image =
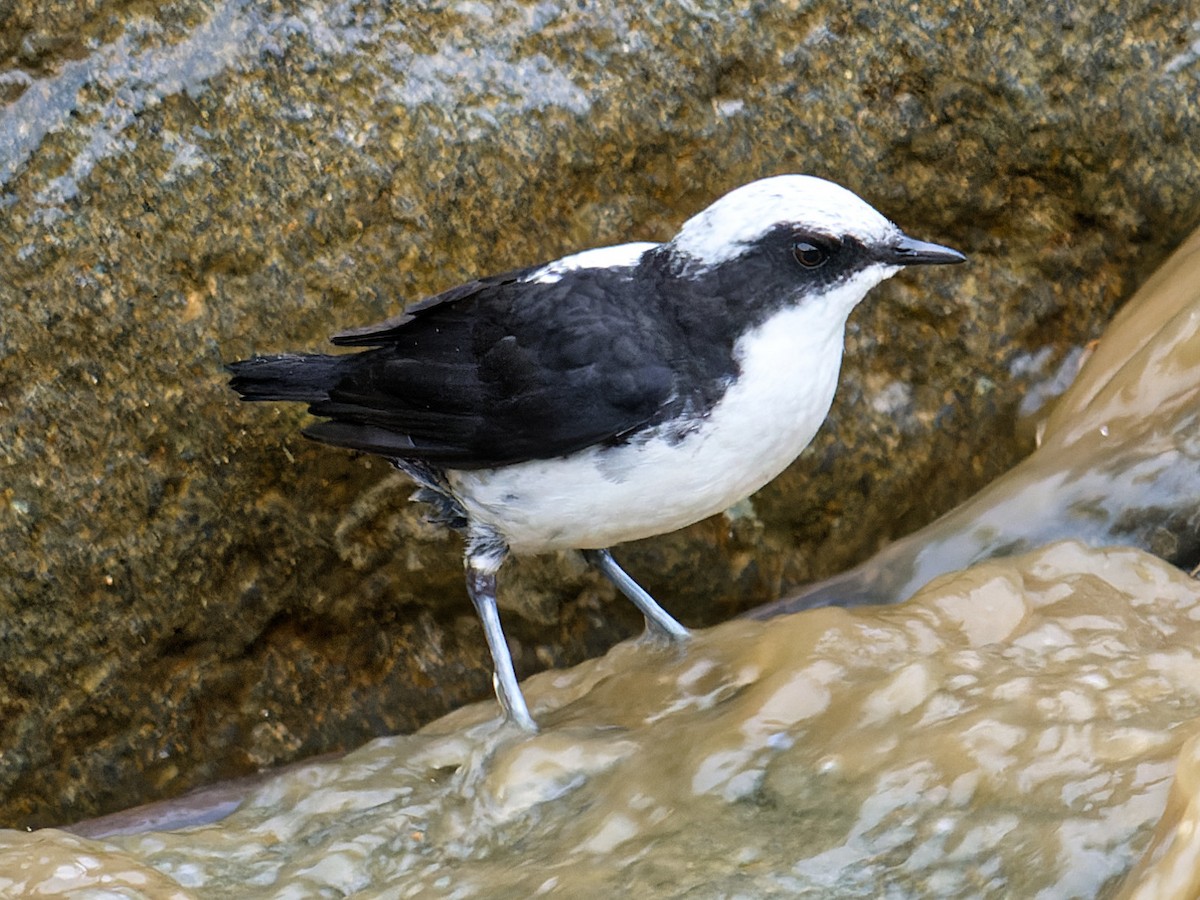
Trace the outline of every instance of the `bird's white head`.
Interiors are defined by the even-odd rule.
[[[852,240],[879,258],[875,262],[896,266],[962,262],[962,253],[911,239],[859,195],[814,175],[774,175],[737,188],[687,220],[667,246],[672,252],[689,258],[693,269],[710,269],[749,253],[767,237],[784,229],[801,236],[808,234],[835,240]]]
[[[733,190],[684,223],[675,238],[663,246],[681,276],[702,279],[708,272],[722,272],[721,281],[754,284],[767,302],[793,303],[798,299],[835,298],[845,314],[876,284],[908,265],[956,263],[966,259],[958,251],[907,237],[898,227],[851,191],[824,179],[803,175],[781,175],[756,181]]]
[[[701,268],[711,268],[743,254],[776,228],[791,226],[834,237],[851,236],[866,244],[877,244],[901,236],[900,230],[880,213],[852,192],[832,182],[813,176],[793,174],[770,177],[746,184],[726,194],[686,222],[671,243],[674,250],[688,255]]]

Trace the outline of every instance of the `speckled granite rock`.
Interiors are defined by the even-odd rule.
[[[1148,3],[1058,11],[1035,5],[657,3],[629,5],[459,4],[265,5],[195,0],[148,7],[21,3],[0,40],[0,688],[0,822],[59,822],[416,724],[489,689],[485,650],[462,591],[455,540],[431,531],[404,502],[409,490],[380,464],[311,446],[295,435],[302,413],[239,408],[225,388],[220,363],[251,352],[320,345],[329,331],[388,315],[401,303],[469,276],[628,238],[658,238],[728,187],[776,171],[807,171],[845,182],[914,233],[969,251],[972,269],[892,283],[852,320],[846,373],[830,424],[800,463],[737,515],[621,551],[626,565],[688,623],[710,622],[863,558],[883,540],[923,524],[1013,462],[1022,451],[1010,428],[1021,392],[1097,331],[1128,292],[1200,218],[1200,63],[1188,12]],[[506,621],[522,671],[574,661],[637,627],[636,619],[572,559],[524,561],[505,585]]]

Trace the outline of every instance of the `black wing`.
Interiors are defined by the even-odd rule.
[[[540,267],[529,267],[497,275],[469,281],[414,303],[401,313],[386,320],[366,326],[344,330],[331,337],[331,343],[340,346],[379,346],[389,344],[402,328],[425,311],[460,300],[488,293],[520,281],[534,272]]]
[[[597,443],[614,440],[652,419],[671,398],[674,384],[669,340],[661,327],[650,327],[655,297],[635,290],[636,268],[601,268],[570,271],[553,283],[523,282],[528,270],[469,283],[423,301],[387,322],[338,334],[334,343],[372,348],[342,359],[325,399],[311,403],[312,413],[330,419],[305,430],[310,438],[395,458],[422,460],[444,468],[484,468],[564,455]]]

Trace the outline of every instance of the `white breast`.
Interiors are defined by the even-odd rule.
[[[446,473],[472,520],[491,526],[518,553],[598,548],[676,530],[726,509],[761,488],[788,466],[812,439],[827,414],[835,392],[841,362],[845,319],[865,292],[896,269],[878,267],[820,298],[780,312],[739,340],[735,348],[741,368],[738,378],[704,419],[680,441],[657,436],[615,447],[593,447],[564,458],[532,461],[498,469]]]

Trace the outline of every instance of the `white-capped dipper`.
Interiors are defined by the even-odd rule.
[[[294,354],[256,357],[230,365],[232,387],[246,400],[299,401],[324,420],[303,431],[311,439],[385,457],[421,486],[414,498],[431,503],[437,520],[464,533],[467,590],[480,616],[494,663],[494,689],[508,719],[529,731],[536,728],[519,687],[496,606],[496,574],[507,555],[576,548],[645,614],[648,634],[679,641],[689,633],[615,563],[609,546],[675,530],[726,509],[770,482],[806,447],[828,413],[837,384],[846,318],[871,288],[906,266],[964,262],[962,253],[911,238],[852,192],[818,177],[785,175],[752,182],[727,194],[691,219],[666,243],[632,243],[580,252],[550,263],[471,281],[414,304],[394,319],[334,335],[335,345],[369,348],[345,355]]]

